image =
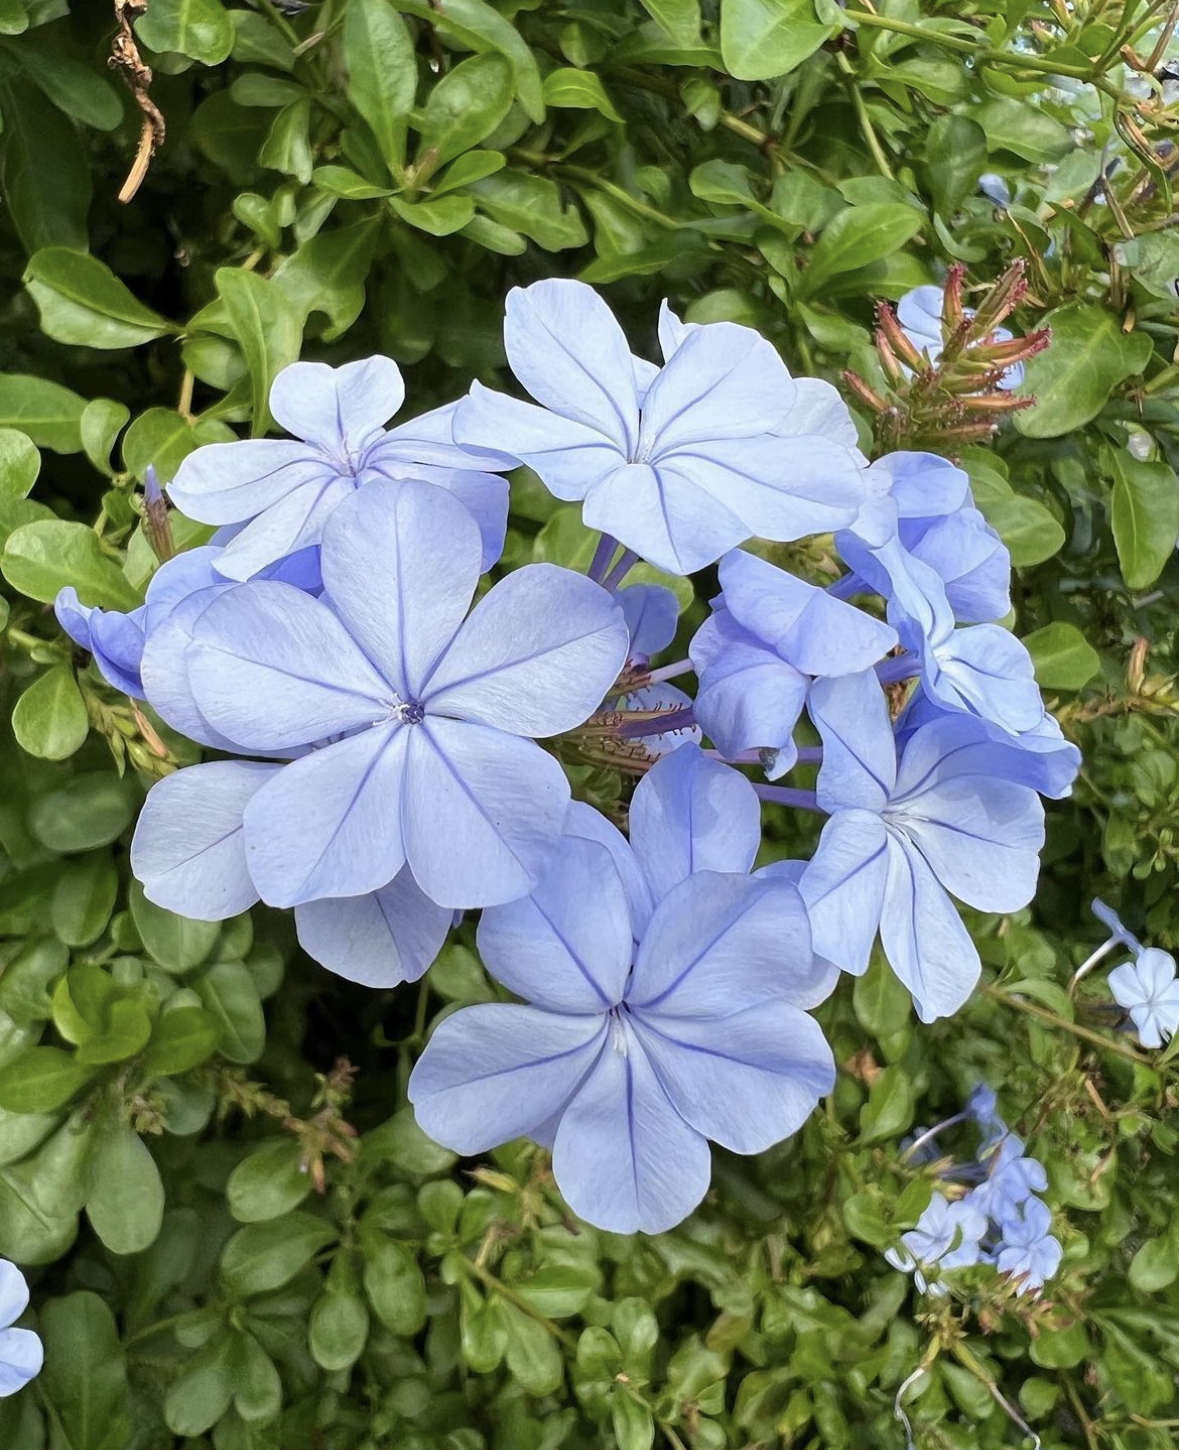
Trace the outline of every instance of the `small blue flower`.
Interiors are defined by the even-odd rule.
[[[586,807],[573,810],[562,851],[530,897],[483,912],[477,942],[489,970],[527,1003],[478,1005],[453,1013],[438,1026],[411,1077],[409,1091],[421,1127],[437,1140],[471,1156],[522,1135],[552,1146],[554,1176],[574,1212],[599,1227],[619,1232],[662,1232],[688,1215],[708,1189],[710,1138],[741,1154],[759,1152],[797,1130],[834,1083],[834,1060],[818,1026],[804,1011],[830,989],[827,974],[816,975],[805,909],[792,884],[748,877],[759,834],[756,797],[742,777],[686,746],[662,760],[640,783],[631,808],[632,845]]]
[[[1179,981],[1176,977],[1176,963],[1171,955],[1157,948],[1140,948],[1134,963],[1120,966],[1109,972],[1108,981],[1114,999],[1130,1013],[1142,1045],[1148,1048],[1159,1048],[1179,1030]]]
[[[298,755],[267,779],[245,805],[243,837],[250,876],[263,900],[287,907],[327,897],[359,897],[387,886],[406,862],[422,891],[441,907],[468,907],[510,900],[535,885],[561,833],[570,784],[558,761],[533,742],[579,725],[597,708],[625,662],[629,636],[621,611],[606,590],[580,575],[543,563],[516,570],[493,588],[464,622],[480,571],[482,540],[471,514],[443,489],[412,481],[371,483],[338,505],[325,527],[321,559],[324,594],[319,600],[285,583],[256,581],[189,601],[189,614],[173,619],[174,640],[161,630],[149,642],[143,665],[149,700],[170,723],[195,721],[237,755]],[[157,875],[153,859],[162,815],[147,813],[137,835],[137,856],[146,875]]]
[[[946,1295],[946,1285],[928,1277],[929,1270],[943,1271],[972,1266],[981,1260],[980,1244],[988,1228],[987,1217],[971,1202],[972,1194],[953,1202],[936,1193],[912,1230],[901,1235],[900,1246],[886,1250],[885,1257],[890,1264],[904,1272],[913,1272],[918,1289],[936,1296]]]
[[[475,384],[455,415],[455,438],[466,448],[503,450],[533,469],[557,498],[584,501],[583,519],[658,567],[681,574],[701,569],[753,535],[786,542],[850,523],[863,498],[861,458],[845,442],[796,430],[828,411],[830,401],[811,392],[804,398],[772,345],[751,329],[730,323],[683,325],[665,306],[659,326],[665,365],[660,369],[633,357],[623,331],[605,303],[583,283],[552,278],[508,293],[504,341],[512,371],[536,403],[519,401]]]
[[[1009,1131],[990,1152],[982,1151],[982,1160],[986,1173],[985,1180],[973,1190],[972,1197],[978,1207],[1001,1224],[1020,1213],[1027,1202],[1047,1187],[1047,1176],[1042,1164],[1024,1153],[1024,1141]]]
[[[28,1306],[29,1292],[25,1279],[15,1265],[0,1258],[0,1398],[15,1394],[41,1371],[43,1360],[43,1347],[39,1337],[33,1331],[12,1327]]]
[[[1000,1238],[994,1252],[997,1268],[1017,1281],[1019,1294],[1037,1291],[1058,1271],[1062,1257],[1062,1248],[1058,1240],[1051,1235],[1052,1215],[1046,1204],[1036,1198],[1030,1198],[1024,1203],[1021,1213],[1007,1216],[999,1225]]]
[[[318,363],[296,362],[278,374],[270,392],[270,409],[278,423],[295,436],[288,440],[253,439],[206,445],[186,457],[168,491],[174,503],[190,517],[211,524],[238,526],[216,565],[223,576],[248,580],[279,559],[319,544],[328,518],[356,489],[379,480],[420,480],[448,490],[466,506],[482,532],[482,569],[489,568],[503,550],[508,502],[506,481],[485,470],[504,467],[504,456],[487,449],[476,452],[457,446],[452,435],[453,403],[386,432],[384,425],[400,408],[406,394],[400,372],[393,360],[378,356],[334,368]]]
[[[884,697],[873,672],[814,683],[807,706],[824,742],[816,804],[830,814],[814,856],[804,871],[801,889],[811,915],[816,951],[858,976],[865,971],[878,926],[886,958],[912,994],[920,1019],[927,1022],[956,1011],[969,996],[980,970],[979,955],[947,893],[982,910],[1008,912],[1024,906],[1034,893],[1044,832],[1043,808],[1035,792],[1011,773],[1008,760],[1018,752],[997,750],[972,718],[959,714],[932,723],[906,738],[899,759]]]

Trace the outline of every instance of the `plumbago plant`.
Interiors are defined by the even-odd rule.
[[[874,1446],[1166,1450],[1179,1423],[1178,674],[1174,609],[1179,506],[1175,19],[1168,2],[826,4],[824,0],[524,0],[0,0],[0,573],[0,1441],[7,1450],[734,1450]]]

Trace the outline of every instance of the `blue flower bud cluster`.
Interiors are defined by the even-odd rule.
[[[952,1199],[937,1191],[914,1228],[902,1235],[899,1245],[886,1251],[885,1260],[900,1270],[913,1273],[919,1291],[942,1297],[949,1291],[941,1276],[946,1271],[988,1263],[1010,1279],[1018,1294],[1039,1293],[1060,1268],[1062,1246],[1051,1233],[1052,1213],[1039,1194],[1048,1186],[1043,1165],[1025,1153],[1024,1141],[1012,1132],[998,1114],[995,1093],[983,1084],[971,1093],[964,1113],[950,1122],[968,1118],[980,1128],[980,1141],[974,1161],[953,1163],[940,1171],[943,1180],[974,1183],[964,1195]],[[916,1140],[924,1147],[932,1141],[932,1132],[924,1132]]]
[[[462,1008],[439,1026],[412,1076],[409,1092],[426,1131],[466,1154],[524,1135],[552,1148],[555,1178],[578,1214],[615,1231],[666,1229],[693,1209],[708,1188],[708,1141],[755,1153],[795,1131],[835,1081],[831,1051],[810,1015],[843,973],[864,973],[876,936],[924,1022],[958,1010],[979,976],[979,957],[953,900],[1001,914],[1024,907],[1036,888],[1045,796],[1068,793],[1079,755],[1044,708],[1026,649],[999,621],[1010,613],[1008,551],[974,506],[966,473],[936,455],[900,452],[868,463],[849,411],[829,384],[792,377],[773,346],[748,327],[659,316],[662,366],[636,355],[603,299],[579,282],[544,281],[508,294],[504,345],[527,400],[475,384],[464,398],[390,429],[405,392],[397,365],[380,356],[337,368],[298,362],[276,377],[270,411],[292,437],[211,444],[188,456],[167,489],[173,505],[216,530],[209,542],[162,565],[133,615],[107,615],[63,590],[58,617],[115,687],[146,701],[168,725],[215,755],[154,785],[135,831],[131,862],[149,900],[188,917],[223,920],[259,901],[292,909],[302,946],[330,970],[376,988],[420,978],[441,949],[458,911],[482,910],[477,939],[487,968],[518,1000]],[[602,537],[587,575],[541,562],[515,568],[478,593],[505,548],[509,472],[524,465]],[[629,838],[573,795],[553,740],[608,737],[642,778],[630,806]],[[677,576],[717,565],[720,588],[683,661],[651,666],[677,633],[678,603],[659,582],[625,583],[638,561]],[[763,802],[809,809],[826,817],[814,857],[753,871]],[[742,545],[788,543],[827,534],[845,572],[808,580]],[[818,765],[814,788],[775,783],[797,766]],[[795,743],[805,715],[822,747]],[[695,673],[694,697],[670,681]]]

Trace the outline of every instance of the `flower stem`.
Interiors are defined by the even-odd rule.
[[[620,586],[632,567],[639,561],[637,554],[630,550],[625,550],[604,581],[604,587],[613,593]]]
[[[1150,1058],[1097,1032],[1067,1020],[1049,1010],[1010,994],[995,986],[987,985],[982,988],[983,992],[994,999],[1048,1024],[1060,1028],[1085,1041],[1135,1062],[1151,1065]]]
[[[754,789],[759,798],[769,803],[778,804],[823,813],[817,803],[816,793],[812,790],[777,786],[759,783],[754,783]]]
[[[618,546],[617,541],[610,535],[603,533],[600,538],[588,571],[588,577],[601,585],[606,576]]]
[[[690,659],[685,659],[661,667],[649,673],[639,684],[640,688],[661,683],[691,672],[696,668]]]

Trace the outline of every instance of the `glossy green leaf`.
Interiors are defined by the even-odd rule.
[[[40,1385],[71,1450],[125,1450],[132,1433],[132,1412],[125,1357],[113,1312],[101,1296],[88,1290],[50,1299],[41,1311],[41,1327],[45,1343],[45,1363]]]
[[[0,428],[0,498],[25,498],[31,490],[40,472],[41,460],[38,450],[26,433],[14,428]]]
[[[336,1229],[329,1223],[300,1210],[268,1222],[251,1224],[237,1231],[227,1243],[221,1259],[221,1275],[226,1288],[233,1294],[245,1297],[271,1291],[285,1285],[308,1264],[314,1256],[337,1238]]]
[[[233,44],[233,31],[229,16],[219,0],[153,0],[136,23],[136,32],[145,45],[158,52],[177,52],[209,66],[216,65],[228,56]]]
[[[858,269],[894,253],[915,235],[922,226],[922,215],[912,207],[902,203],[881,202],[851,207],[837,214],[824,229],[810,253],[809,262],[801,277],[801,290],[806,297],[819,297],[832,278]]]
[[[1179,534],[1179,479],[1170,465],[1163,462],[1140,462],[1125,454],[1114,455],[1115,480],[1112,495],[1112,530],[1123,577],[1129,589],[1144,589],[1153,584],[1174,554]]]
[[[344,60],[348,74],[352,101],[372,132],[380,152],[393,175],[399,178],[404,167],[406,136],[417,87],[417,68],[413,42],[403,20],[389,0],[350,0],[344,19]]]
[[[75,753],[85,741],[89,732],[88,714],[72,670],[67,664],[52,668],[41,675],[22,693],[13,711],[12,723],[17,742],[32,755],[51,760],[62,760]]]
[[[198,1006],[180,1006],[165,1011],[156,1022],[141,1060],[141,1067],[145,1076],[168,1077],[186,1072],[206,1061],[216,1051],[220,1038],[220,1030],[213,1016]]]
[[[100,1138],[93,1156],[91,1187],[86,1202],[87,1216],[96,1234],[111,1252],[120,1255],[141,1253],[153,1243],[160,1232],[165,1202],[164,1188],[152,1154],[138,1134],[131,1129],[115,1126]]]
[[[97,940],[106,928],[113,910],[119,886],[118,872],[109,850],[100,850],[65,863],[55,889],[51,906],[51,924],[58,939],[70,947],[86,946]]]
[[[735,78],[748,81],[769,79],[791,72],[816,51],[831,34],[830,25],[818,23],[814,0],[721,0],[720,44],[725,67]]]
[[[67,454],[79,452],[82,447],[80,424],[87,402],[76,393],[54,382],[37,377],[15,374],[0,374],[0,427],[17,429],[24,432],[36,446]]]
[[[1023,641],[1033,659],[1037,681],[1046,689],[1078,690],[1088,683],[1100,670],[1100,656],[1076,626],[1058,621],[1039,629],[1024,637]]]
[[[9,536],[0,563],[5,578],[12,587],[31,598],[46,603],[53,602],[61,588],[72,584],[83,603],[100,605],[106,608],[131,610],[141,602],[127,583],[115,559],[104,552],[97,534],[85,525],[58,520],[45,520],[24,525]]]
[[[226,1191],[230,1211],[240,1224],[262,1222],[277,1218],[298,1206],[310,1193],[312,1185],[310,1176],[301,1165],[299,1145],[295,1142],[283,1140],[266,1145],[241,1161],[230,1176]]]
[[[254,273],[235,268],[220,268],[215,279],[233,331],[245,357],[251,380],[253,405],[252,422],[254,436],[262,436],[273,424],[268,404],[270,387],[277,373],[298,358],[302,340],[301,322],[296,308],[274,283]]]
[[[509,110],[513,95],[513,75],[509,63],[499,54],[486,54],[463,61],[438,83],[431,92],[422,114],[419,144],[414,168],[417,175],[423,177],[433,174],[443,164],[478,144],[494,131]]]
[[[1152,340],[1144,333],[1124,332],[1117,317],[1105,308],[1090,303],[1070,303],[1049,313],[1042,321],[1053,332],[1050,346],[1026,364],[1026,381],[1021,391],[1037,398],[1035,407],[1015,415],[1014,423],[1019,432],[1031,438],[1053,438],[1067,434],[1096,417],[1118,384],[1144,369],[1152,352]]]
[[[50,1112],[63,1106],[92,1080],[93,1071],[78,1064],[73,1054],[52,1046],[32,1047],[19,1057],[0,1068],[0,1108],[15,1113],[39,1113]]]

